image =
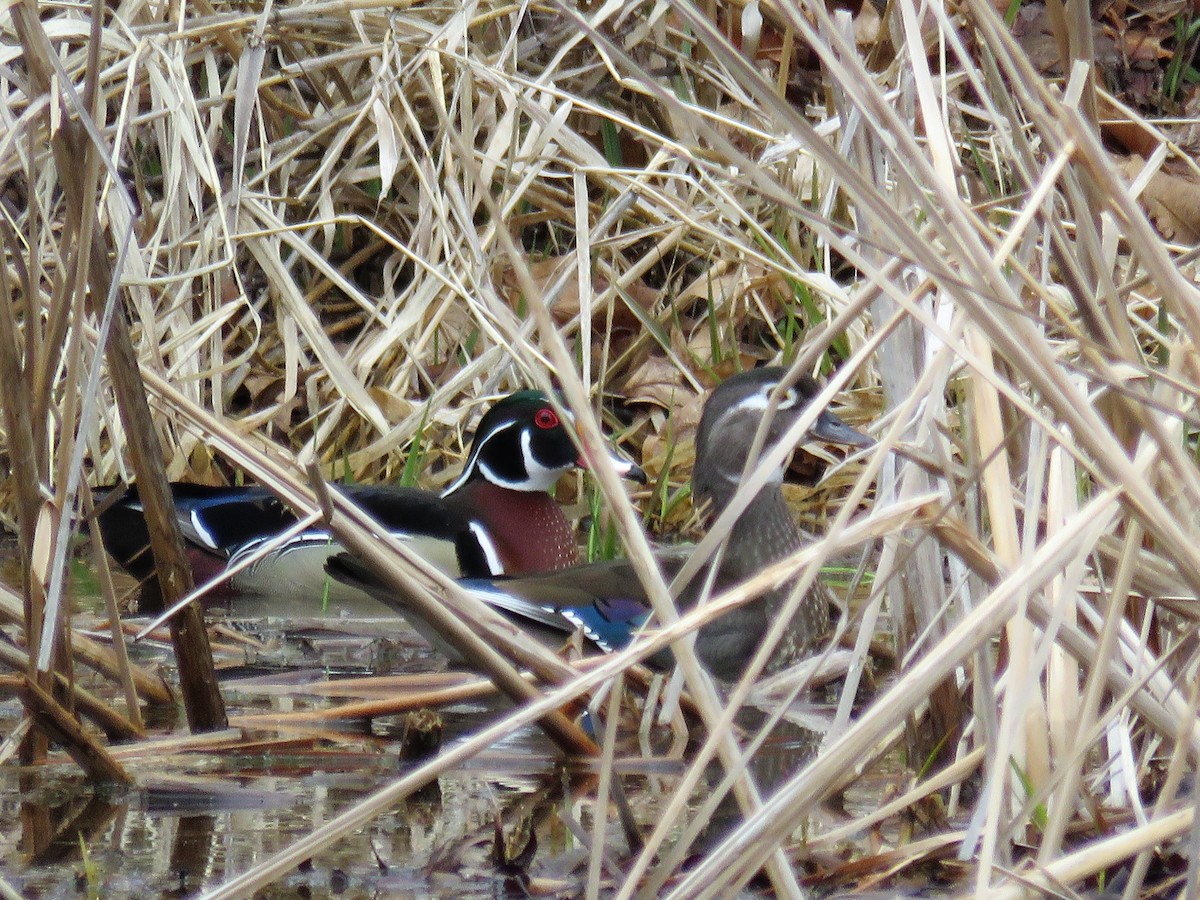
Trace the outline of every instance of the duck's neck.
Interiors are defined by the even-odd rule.
[[[725,586],[746,580],[799,549],[806,543],[777,485],[769,485],[751,502],[739,518],[732,530],[722,563],[720,582]],[[810,587],[800,602],[789,629],[778,648],[772,668],[789,664],[804,653],[829,630],[831,594],[818,578]],[[761,596],[756,602],[763,605],[767,621],[772,620],[791,594],[793,584],[787,583]]]
[[[776,485],[767,485],[746,507],[733,526],[722,563],[722,575],[731,581],[745,580],[802,547],[803,539],[781,492]]]
[[[556,500],[547,492],[516,490],[493,484],[482,478],[471,481],[456,493],[474,510],[474,517],[486,527],[506,575],[523,575],[560,569],[581,563],[575,531]]]

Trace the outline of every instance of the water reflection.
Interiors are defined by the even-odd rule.
[[[93,791],[60,754],[41,770],[0,768],[0,815],[22,827],[0,830],[0,872],[25,896],[191,896],[228,880],[309,834],[413,766],[401,760],[402,714],[369,720],[326,721],[275,727],[231,741],[223,751],[170,751],[129,761],[140,787],[117,795]],[[563,769],[557,753],[537,729],[527,729],[489,748],[281,879],[257,896],[406,896],[523,897],[535,893],[579,893],[587,866],[597,783],[594,771]],[[208,611],[209,621],[219,623],[214,643],[223,689],[234,715],[318,709],[343,700],[306,693],[305,686],[338,675],[437,673],[447,668],[398,617],[376,610],[329,609],[316,602],[240,598]],[[614,875],[637,841],[634,831],[649,832],[676,790],[685,765],[666,756],[673,741],[665,731],[654,731],[643,749],[633,715],[619,728],[617,780],[628,807],[624,818],[606,812],[608,861]],[[799,766],[816,745],[812,733],[785,723],[755,758],[752,772],[764,794]],[[443,746],[450,746],[507,712],[506,701],[482,698],[441,709]],[[705,842],[723,835],[740,818],[726,800],[708,820]],[[148,711],[148,727],[160,735],[181,727],[177,706]],[[170,667],[169,650],[150,641],[133,648],[141,662]],[[0,705],[0,733],[10,733],[23,715],[18,704]],[[112,687],[83,671],[80,682],[111,699]],[[691,802],[698,809],[720,776],[714,771]],[[97,616],[85,614],[77,622],[102,632]]]

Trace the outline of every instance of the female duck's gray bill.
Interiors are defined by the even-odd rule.
[[[823,411],[810,431],[811,436],[827,442],[855,447],[866,447],[873,446],[876,442],[872,438],[848,425],[830,411]]]

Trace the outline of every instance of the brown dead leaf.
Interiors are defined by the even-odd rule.
[[[1101,129],[1104,137],[1112,141],[1130,153],[1144,157],[1148,157],[1158,145],[1160,139],[1143,123],[1132,119],[1119,108],[1100,95],[1097,99],[1101,120]]]
[[[694,395],[685,379],[683,374],[675,364],[663,356],[651,356],[628,374],[620,389],[627,402],[633,404],[654,404],[668,410],[675,410],[680,403],[680,397]]]
[[[213,450],[201,440],[192,447],[188,456],[189,480],[196,484],[215,485],[224,485],[226,480],[215,464]]]
[[[574,262],[574,255],[565,254],[529,262],[528,267],[531,278],[540,290],[547,291]],[[558,324],[565,324],[579,315],[581,307],[578,279],[572,276],[568,280],[550,308],[551,315]],[[511,307],[516,310],[522,305],[523,295],[516,273],[506,264],[502,264],[495,278]],[[658,292],[641,282],[635,282],[623,290],[629,301],[648,311],[652,310],[659,298]],[[631,311],[624,299],[618,298],[612,314],[614,330],[632,331],[639,327],[640,321],[637,315]],[[609,302],[593,304],[592,321],[602,325],[607,321]],[[598,296],[609,288],[610,282],[601,276],[593,275],[592,286],[594,295]]]
[[[653,411],[649,418],[650,433],[643,442],[640,465],[655,480],[669,465],[673,471],[690,473],[694,455],[694,435],[699,423],[705,395],[696,392],[675,363],[661,355],[652,355],[628,375],[621,389],[627,403],[648,405],[666,412]]]
[[[652,479],[657,479],[669,465],[674,473],[681,473],[680,482],[690,476],[695,457],[694,437],[699,424],[704,399],[703,395],[693,393],[681,394],[677,404],[670,408],[670,415],[658,419],[661,427],[645,439],[642,448],[641,466]]]
[[[827,461],[803,448],[798,448],[791,458],[787,468],[788,476],[795,478],[801,485],[810,486],[817,484],[824,474],[828,467]]]
[[[412,401],[381,387],[373,386],[368,388],[368,392],[388,421],[394,423],[400,422],[407,418],[416,408]]]
[[[699,369],[697,378],[708,387],[713,387],[731,375],[756,367],[773,356],[772,352],[761,346],[752,336],[743,334],[744,342],[739,342],[739,350],[736,360],[729,350],[729,346],[733,341],[723,333],[716,349],[721,359],[713,360],[714,349],[711,335],[707,323],[700,322],[686,335],[677,331],[671,334],[672,349],[678,358],[694,361]],[[709,369],[717,376],[715,380],[706,374]]]
[[[1044,3],[1031,3],[1022,7],[1012,28],[1012,33],[1032,64],[1040,73],[1052,76],[1061,76],[1063,72],[1063,49],[1066,39],[1065,35],[1055,36],[1052,20]],[[1100,24],[1092,23],[1094,58],[1097,65],[1105,75],[1112,73],[1122,62],[1115,40]]]
[[[1200,382],[1200,351],[1192,341],[1183,339],[1176,344],[1172,351],[1172,365],[1178,365],[1179,370],[1193,383]]]
[[[1164,38],[1173,40],[1174,34],[1160,28],[1157,33],[1153,33],[1147,28],[1128,28],[1119,33],[1116,46],[1130,65],[1140,62],[1158,63],[1173,56],[1174,50],[1165,48],[1163,44]]]
[[[1200,155],[1200,90],[1193,90],[1189,95],[1183,106],[1181,120],[1176,124],[1163,127],[1170,139],[1180,148],[1180,152],[1194,158]]]
[[[707,305],[710,299],[740,304],[738,318],[747,313],[751,294],[760,297],[765,307],[772,316],[781,313],[781,303],[792,294],[786,280],[780,273],[752,264],[733,268],[719,274],[706,272],[681,289],[676,304],[681,308],[688,303]],[[728,320],[728,315],[722,303],[723,316]]]
[[[854,33],[857,46],[862,47],[869,47],[874,45],[883,38],[887,36],[880,13],[872,3],[863,3],[854,19]]]
[[[259,405],[259,402],[273,396],[277,395],[283,384],[283,377],[276,374],[263,372],[249,375],[242,381],[242,386],[246,392],[251,405]]]
[[[1140,197],[1143,207],[1160,232],[1166,239],[1185,244],[1200,243],[1200,186],[1186,169],[1181,168],[1178,172],[1159,171],[1153,175]],[[1139,157],[1133,156],[1119,164],[1129,179],[1134,180],[1145,166],[1145,161]]]

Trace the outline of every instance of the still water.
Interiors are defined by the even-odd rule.
[[[251,868],[386,785],[415,764],[400,760],[405,713],[364,721],[262,722],[265,714],[293,714],[380,695],[378,688],[355,679],[390,675],[394,691],[439,679],[458,685],[472,676],[453,672],[404,621],[370,599],[328,606],[318,597],[230,599],[207,610],[222,689],[234,729],[207,742],[187,742],[180,709],[156,710],[148,742],[116,751],[138,784],[128,791],[92,787],[65,754],[53,750],[49,765],[23,769],[14,754],[0,769],[0,876],[23,897],[194,897]],[[586,874],[595,779],[563,768],[559,755],[538,729],[527,729],[475,758],[296,869],[258,897],[492,897],[579,894]],[[639,742],[635,718],[618,738],[618,771],[636,821],[647,831],[673,793],[683,762],[666,754],[671,737],[657,732]],[[439,708],[446,747],[504,715],[506,704],[497,698],[482,697]],[[83,570],[75,579],[76,627],[103,641],[107,633],[102,607]],[[169,645],[155,635],[133,647],[134,659],[174,682]],[[812,748],[786,739],[764,761],[790,772]],[[19,699],[0,700],[0,735],[12,735],[24,718]],[[111,684],[80,667],[78,681],[119,707],[123,704]],[[614,823],[605,838],[615,859],[628,854],[625,836]],[[337,680],[346,697],[330,697],[329,680]],[[134,632],[147,620],[134,618],[127,623]]]

